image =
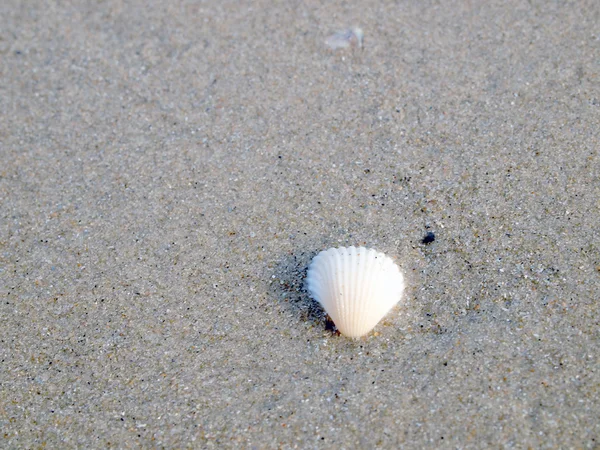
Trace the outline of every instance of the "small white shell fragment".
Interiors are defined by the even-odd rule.
[[[391,258],[373,249],[350,247],[332,248],[321,252],[313,259],[308,269],[307,286],[312,297],[318,301],[334,322],[341,334],[350,337],[360,337],[370,332],[377,324],[401,298],[404,290],[404,278],[398,267]]]
[[[325,44],[333,50],[347,48],[353,46],[361,48],[363,39],[363,31],[359,28],[354,27],[350,29],[338,32],[330,36],[326,39]]]

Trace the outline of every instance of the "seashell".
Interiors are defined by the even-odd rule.
[[[373,249],[350,247],[332,248],[321,252],[313,259],[308,269],[307,286],[312,297],[320,303],[342,334],[349,337],[360,337],[372,330],[378,323],[401,298],[404,288],[404,278],[398,267],[391,258]]]
[[[363,41],[363,31],[359,28],[355,27],[342,31],[338,32],[328,37],[325,42],[326,45],[333,50],[343,49],[350,47],[356,47],[361,48]]]

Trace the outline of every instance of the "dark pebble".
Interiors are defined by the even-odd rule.
[[[422,243],[425,244],[429,244],[435,241],[435,234],[432,232],[427,232],[427,233],[422,240]]]

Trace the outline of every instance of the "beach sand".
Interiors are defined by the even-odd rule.
[[[55,2],[6,0],[0,4],[0,436],[1,448],[487,448],[597,448],[600,444],[600,333],[598,306],[600,287],[600,5],[598,1],[390,2],[363,1],[322,4],[314,2],[150,1]],[[303,282],[310,259],[325,248],[352,245],[370,246],[396,259],[408,283],[403,301],[365,338],[350,340],[328,329],[325,314],[308,296]],[[355,27],[364,31],[363,43],[333,50],[326,43],[330,36]],[[434,243],[420,242],[428,231],[436,234]]]

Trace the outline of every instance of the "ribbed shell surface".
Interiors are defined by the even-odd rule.
[[[307,287],[313,298],[319,302],[332,319],[341,333],[350,337],[358,337],[366,334],[374,328],[377,324],[401,298],[404,288],[404,280],[402,274],[392,259],[375,250],[362,247],[358,248],[352,247],[331,248],[318,254],[310,264],[307,276]]]

